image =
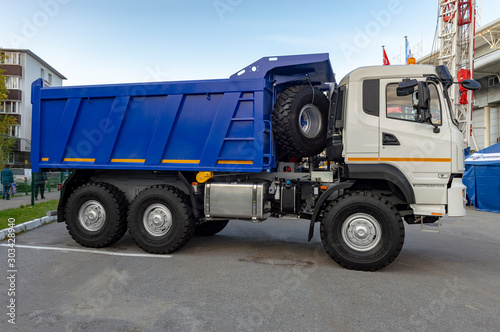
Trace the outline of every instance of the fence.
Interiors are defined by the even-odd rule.
[[[65,180],[70,176],[70,172],[46,172],[47,180],[45,186],[45,190],[49,192],[56,191],[60,189]],[[26,196],[31,195],[32,189],[32,180],[26,178],[23,180],[15,180],[16,185],[17,189],[17,192],[16,196],[24,195]],[[4,186],[0,185],[0,189],[3,193],[3,187]]]

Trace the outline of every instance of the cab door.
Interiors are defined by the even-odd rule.
[[[430,91],[430,108],[433,123],[439,128],[439,132],[434,132],[434,126],[427,122],[422,122],[422,116],[414,105],[418,102],[418,89],[415,85],[414,93],[404,96],[397,96],[398,84],[402,79],[386,79],[380,81],[379,151],[379,162],[395,166],[403,172],[413,188],[417,204],[446,204],[447,200],[446,193],[447,185],[451,169],[451,131],[446,115],[443,95],[439,85],[429,82],[428,86]]]

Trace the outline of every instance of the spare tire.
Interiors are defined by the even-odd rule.
[[[308,85],[300,85],[288,88],[279,95],[273,110],[273,131],[277,146],[277,153],[278,161],[289,161],[284,159],[295,157],[296,158],[308,157],[317,155],[325,149],[326,145],[326,135],[328,119],[329,102],[327,98],[321,91]]]

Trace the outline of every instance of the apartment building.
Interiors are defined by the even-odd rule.
[[[12,155],[9,161],[15,168],[31,168],[30,156],[31,146],[31,130],[32,116],[31,93],[31,86],[32,82],[39,78],[43,78],[45,86],[61,86],[65,77],[53,67],[31,51],[26,49],[4,49],[0,48],[0,52],[7,56],[6,60],[0,66],[6,72],[2,73],[6,76],[6,86],[9,91],[8,98],[2,102],[0,113],[4,114],[8,114],[17,118],[17,125],[11,128],[10,134],[18,139]]]

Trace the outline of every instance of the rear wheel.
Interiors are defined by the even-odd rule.
[[[135,198],[131,205],[128,219],[129,231],[137,245],[144,250],[148,252],[162,254],[173,252],[185,245],[192,236],[194,229],[194,222],[190,212],[187,195],[175,187],[169,186],[155,186],[144,190]]]
[[[80,187],[70,196],[67,203],[65,212],[67,229],[74,240],[80,244],[87,247],[103,247],[111,244],[117,241],[125,234],[127,226],[126,221],[127,209],[128,203],[123,193],[118,189],[110,184],[102,183],[91,183]]]
[[[273,112],[273,130],[277,143],[277,151],[279,159],[284,159],[284,156],[302,158],[300,157],[314,156],[322,152],[326,146],[326,134],[328,118],[329,103],[327,97],[319,90],[307,85],[301,85],[288,88],[280,94],[276,102]]]
[[[321,224],[321,239],[326,252],[340,265],[350,269],[372,271],[380,269],[388,265],[396,259],[402,248],[405,234],[402,219],[395,207],[387,200],[381,196],[366,192],[347,193],[333,201],[327,209]]]
[[[224,229],[228,223],[230,221],[226,220],[216,220],[214,221],[209,221],[202,224],[196,225],[195,229],[194,234],[200,236],[212,236],[218,233]]]

